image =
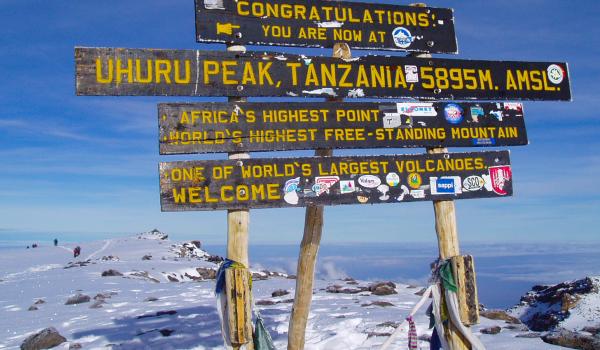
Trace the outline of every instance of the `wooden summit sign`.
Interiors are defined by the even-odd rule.
[[[489,152],[438,154],[301,158],[291,158],[164,162],[160,164],[161,207],[163,211],[267,208],[280,207],[299,207],[309,205],[328,205],[394,203],[430,200],[462,199],[512,196],[512,177],[508,150]]]
[[[566,63],[462,60],[402,57],[367,56],[349,60],[325,57],[310,57],[277,53],[236,53],[188,50],[122,49],[106,48],[75,48],[77,95],[94,95],[231,96],[269,96],[344,97],[414,98],[435,99],[524,100],[571,100],[569,77]]]
[[[429,147],[508,146],[527,144],[522,103],[439,103],[427,102],[376,103],[355,103],[327,102],[327,103],[177,103],[159,104],[158,109],[160,154],[267,151],[313,149]]]
[[[196,33],[198,42],[209,42],[264,45],[278,45],[316,47],[333,47],[334,43],[341,42],[347,43],[351,48],[429,52],[434,53],[457,53],[457,47],[452,9],[402,6],[376,3],[312,0],[308,1],[298,0],[259,1],[251,0],[196,0]]]

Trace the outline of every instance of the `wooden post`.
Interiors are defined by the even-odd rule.
[[[306,326],[312,299],[315,268],[322,233],[324,206],[309,205],[306,209],[305,216],[305,225],[298,262],[294,303],[292,309],[288,333],[288,350],[304,350]],[[351,59],[351,52],[349,46],[343,43],[336,43],[333,48],[333,57],[344,59]],[[333,150],[329,149],[320,149],[315,151],[315,156],[320,157],[333,156]],[[340,98],[328,98],[328,101],[344,101]]]
[[[239,273],[235,275],[228,274],[230,277],[226,279],[227,305],[228,318],[230,334],[234,333],[239,336],[238,343],[232,344],[235,349],[239,349],[241,345],[246,344],[246,349],[251,350],[254,348],[252,335],[252,325],[251,310],[252,296],[250,291],[248,278],[240,278]],[[227,226],[228,230],[227,239],[227,258],[243,264],[248,268],[249,266],[248,242],[249,222],[249,210],[228,210],[227,217]],[[251,156],[247,153],[229,153],[228,159],[236,159],[241,162]],[[246,47],[238,45],[228,45],[227,51],[232,52],[246,52]],[[237,97],[229,97],[227,101],[234,102],[241,102],[246,101],[246,98]],[[250,274],[247,269],[244,274]]]
[[[447,259],[460,255],[456,221],[455,206],[453,200],[442,200],[433,202],[435,217],[435,227],[438,239],[439,255],[440,259]],[[469,343],[456,329],[449,321],[445,336],[447,340],[450,350],[465,350],[470,349]],[[443,153],[447,153],[447,149],[443,148],[432,148],[427,150],[429,154]],[[417,54],[413,57],[427,58],[431,58],[431,54]],[[426,7],[426,3],[414,3],[409,6],[422,7]]]

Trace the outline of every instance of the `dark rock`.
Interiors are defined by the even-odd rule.
[[[151,277],[147,271],[136,271],[131,273],[130,272],[129,276],[137,277],[149,280],[150,281],[157,283],[159,283],[161,282],[157,279],[153,277]]]
[[[263,275],[259,273],[254,272],[253,271],[252,276],[253,281],[262,280],[266,280],[268,279],[268,275]]]
[[[38,307],[37,307],[33,305],[29,307],[28,310],[29,311],[34,311],[38,310]]]
[[[206,258],[206,261],[216,263],[214,264],[218,264],[225,260],[224,259],[224,258],[220,256],[215,255],[211,255]]]
[[[541,337],[541,333],[535,332],[526,332],[528,333],[524,333],[518,334],[514,337],[519,338],[537,338]]]
[[[142,260],[150,260],[152,259],[152,255],[144,255],[142,258]]]
[[[556,331],[546,334],[541,337],[544,342],[555,345],[567,347],[575,349],[590,350],[595,350],[600,349],[600,338],[593,336],[574,332],[564,329],[560,329]]]
[[[530,329],[534,331],[547,331],[554,328],[563,320],[568,316],[561,312],[555,312],[557,313],[550,312],[546,313],[538,312],[529,317],[525,322]]]
[[[361,307],[375,306],[386,307],[390,306],[394,306],[394,304],[389,302],[383,301],[372,301],[374,302],[363,304],[361,304]]]
[[[369,285],[368,290],[374,295],[382,296],[385,295],[397,294],[396,289],[395,291],[396,285],[392,282],[380,282]]]
[[[293,303],[294,301],[294,299],[287,299],[283,300],[278,302],[279,303]]]
[[[278,297],[290,294],[290,292],[286,290],[282,289],[280,289],[273,292],[272,293],[272,297]]]
[[[159,330],[159,332],[162,336],[167,337],[171,335],[171,334],[175,332],[174,330],[170,329],[163,329]]]
[[[296,275],[289,275],[285,278],[290,279],[296,279],[297,278]]]
[[[49,349],[57,346],[67,341],[62,335],[60,335],[56,329],[52,327],[50,327],[41,331],[26,338],[20,346],[21,350],[32,350]]]
[[[156,297],[150,296],[152,297],[147,297],[144,301],[148,302],[152,302],[160,300]]]
[[[82,349],[82,345],[79,343],[71,343],[70,342],[68,350],[69,349],[70,350]]]
[[[122,273],[118,271],[113,269],[108,269],[110,270],[103,271],[101,275],[103,277],[121,276],[123,276],[123,274]]]
[[[331,285],[327,287],[325,291],[329,293],[333,293],[352,294],[356,294],[361,292],[365,290],[361,289],[353,288],[345,288],[339,285]]]
[[[216,273],[218,272],[214,269],[206,268],[198,267],[200,268],[196,268],[196,270],[201,278],[204,280],[211,280],[216,278]]]
[[[405,287],[408,289],[415,289],[419,287],[415,285],[414,285],[409,285]]]
[[[600,334],[600,325],[595,325],[597,326],[588,326],[583,328],[582,331],[590,333],[595,335]]]
[[[572,295],[568,293],[564,293],[562,296],[561,301],[561,311],[563,312],[567,312],[575,307],[581,299],[581,296],[577,295]]]
[[[171,282],[179,282],[179,279],[176,278],[170,275],[167,275],[167,279]]]
[[[82,294],[79,293],[70,297],[69,297],[65,303],[65,305],[72,305],[90,302],[91,298],[89,296]]]
[[[520,324],[521,322],[519,319],[508,314],[505,311],[501,310],[486,310],[484,311],[480,311],[480,316],[493,320],[503,320],[511,324]]]
[[[388,327],[397,328],[400,324],[401,323],[391,321],[387,321],[376,325],[376,327]]]
[[[196,240],[192,240],[190,243],[194,245],[195,247],[200,249],[201,247],[201,241]]]
[[[502,328],[514,331],[528,332],[529,330],[529,329],[526,325],[522,324],[510,324],[503,327]]]
[[[97,301],[100,300],[109,299],[113,296],[112,295],[111,293],[98,293],[93,299]]]
[[[386,332],[368,332],[367,334],[368,338],[375,337],[387,337],[391,336],[392,333]]]
[[[258,300],[257,302],[256,300],[256,305],[267,306],[278,304],[274,301],[270,300]]]
[[[41,299],[39,299],[35,301],[34,304],[34,305],[38,305],[46,303],[45,300]]]
[[[120,260],[119,257],[110,255],[108,256],[104,256],[100,259],[103,261],[118,261]]]
[[[591,278],[587,277],[586,278],[572,282],[565,282],[552,286],[534,286],[531,291],[521,298],[521,301],[531,305],[532,304],[537,302],[553,304],[561,302],[564,294],[568,294],[572,295],[579,294],[587,294],[595,292],[598,292]]]
[[[480,332],[483,334],[490,334],[492,335],[497,334],[501,332],[501,327],[497,326],[491,326],[493,327],[489,327],[481,329]]]

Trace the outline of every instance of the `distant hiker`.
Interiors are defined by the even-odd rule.
[[[54,246],[57,246],[58,245],[58,241],[55,237],[54,242]]]
[[[73,252],[74,254],[74,258],[76,258],[80,255],[81,251],[81,249],[78,245],[77,247],[75,247]]]
[[[37,248],[38,246],[35,242],[33,245],[32,243],[32,248]]]
[[[28,244],[27,249],[30,249],[30,246]]]

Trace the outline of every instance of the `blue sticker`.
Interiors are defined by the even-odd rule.
[[[463,118],[463,110],[459,105],[452,103],[445,105],[444,111],[445,119],[451,124],[458,124],[462,122]]]
[[[392,34],[395,45],[401,48],[407,48],[411,45],[415,38],[412,36],[409,30],[403,27],[396,27],[392,32]]]
[[[476,138],[471,141],[473,141],[473,145],[476,146],[495,145],[496,143],[496,139],[494,138]]]
[[[455,192],[455,183],[453,178],[438,178],[436,184],[436,189],[437,193],[442,194],[454,194]]]

